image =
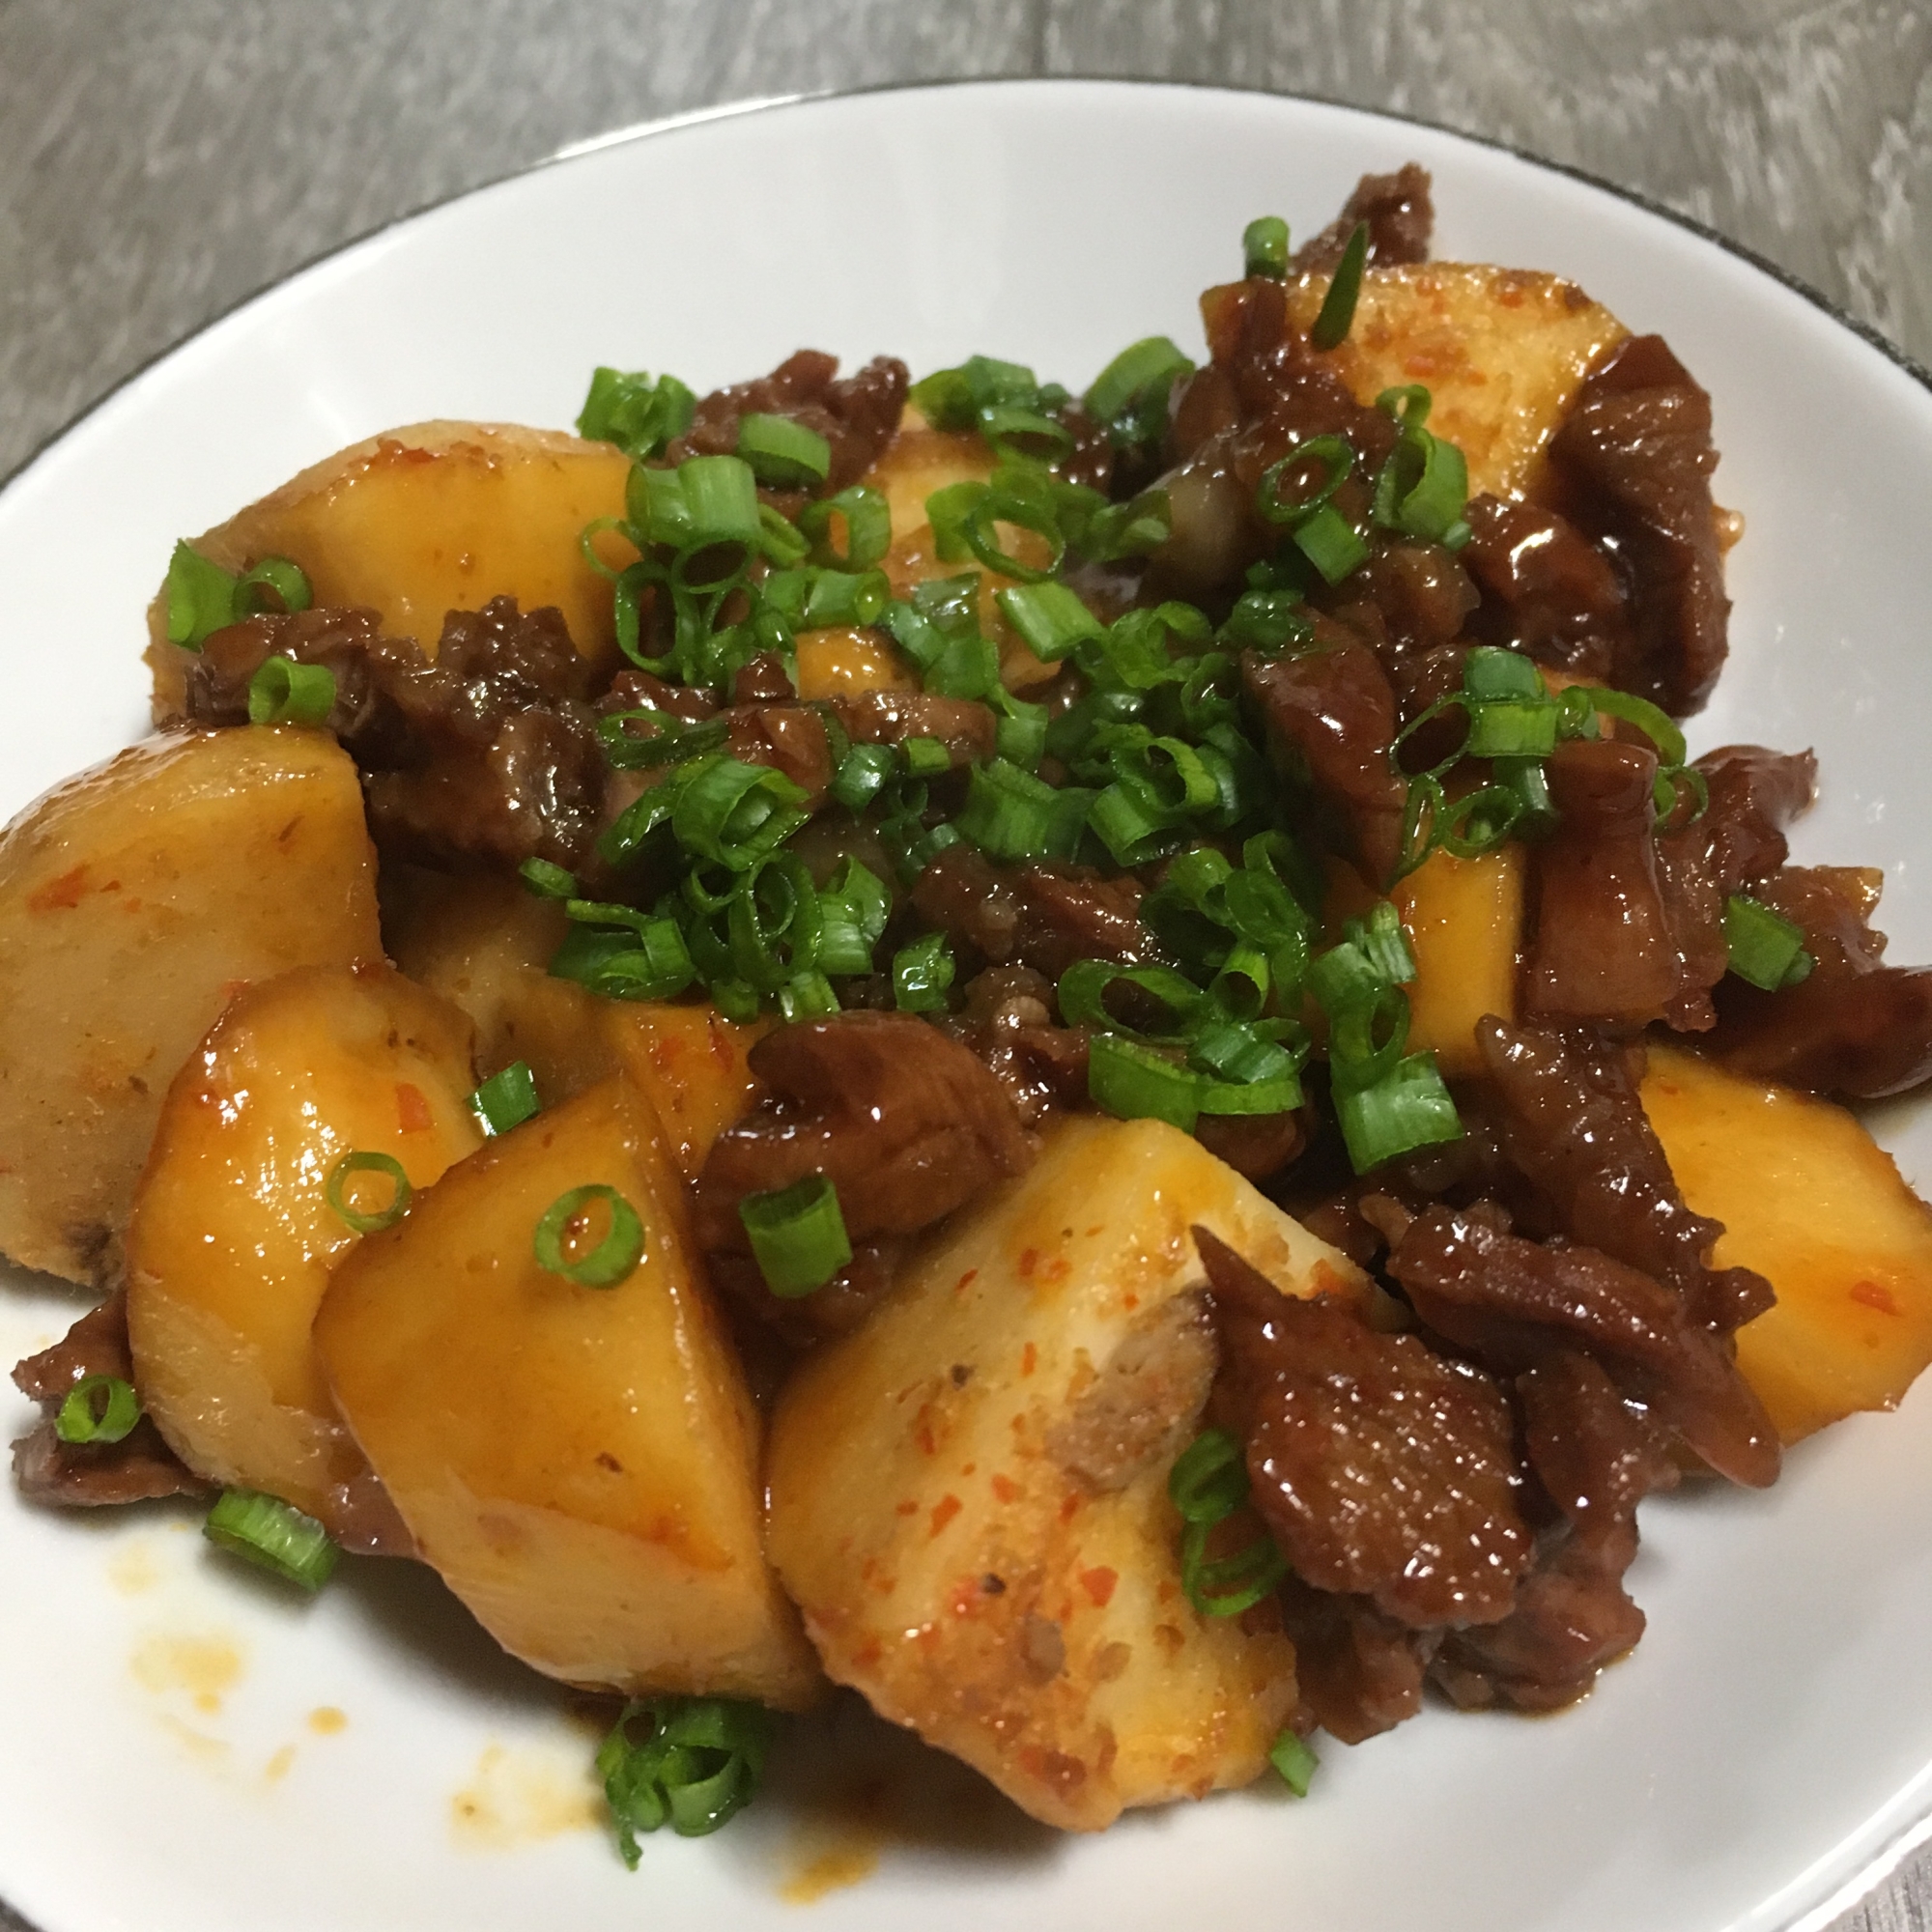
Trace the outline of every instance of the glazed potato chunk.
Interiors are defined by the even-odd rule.
[[[754,1105],[762,1091],[746,1059],[767,1024],[727,1021],[709,1002],[683,1004],[609,1000],[546,971],[566,928],[558,902],[534,897],[515,881],[474,875],[456,878],[420,872],[410,875],[393,893],[386,931],[397,961],[410,976],[467,1012],[477,1027],[479,1064],[485,1077],[520,1059],[528,1064],[546,1102],[560,1100],[623,1070],[654,1108],[681,1176],[694,1181],[718,1133]]]
[[[138,1384],[149,1411],[185,1463],[217,1483],[273,1492],[321,1520],[341,1542],[364,1542],[375,1502],[364,1463],[340,1424],[312,1347],[310,1327],[331,1270],[359,1236],[327,1201],[330,1171],[350,1151],[381,1153],[399,1161],[412,1189],[427,1187],[483,1138],[469,1107],[471,1029],[466,1017],[384,966],[302,968],[240,993],[172,1084],[134,1202],[127,1241],[128,1326]],[[393,1202],[392,1182],[374,1174],[346,1183],[343,1199],[355,1211],[377,1212]]]
[[[1464,860],[1439,848],[1392,891],[1416,962],[1416,978],[1408,989],[1411,1019],[1408,1040],[1410,1050],[1434,1049],[1441,1071],[1452,1076],[1476,1075],[1483,1069],[1475,1039],[1475,1024],[1488,1014],[1513,1021],[1523,912],[1525,847],[1514,841],[1490,854]]]
[[[1753,1267],[1772,1281],[1777,1304],[1738,1332],[1738,1363],[1788,1443],[1857,1410],[1893,1408],[1932,1357],[1932,1209],[1907,1187],[1892,1161],[1853,1114],[1838,1106],[1674,1049],[1651,1047],[1642,1099],[1690,1208],[1726,1224],[1712,1264]]]
[[[1215,1357],[1191,1224],[1209,1226],[1291,1293],[1366,1293],[1359,1273],[1187,1136],[1161,1122],[1078,1118],[1059,1126],[1034,1169],[972,1208],[903,1274],[895,1293],[861,1328],[809,1359],[778,1401],[769,1460],[772,1555],[832,1678],[860,1689],[880,1713],[973,1764],[1027,1811],[1064,1829],[1099,1830],[1123,1809],[1251,1781],[1294,1698],[1292,1645],[1277,1632],[1196,1615],[1179,1588],[1179,1523],[1165,1493],[1172,1460],[1197,1431]]]
[[[504,1648],[543,1672],[575,1684],[623,1690],[728,1694],[793,1708],[812,1700],[819,1673],[763,1558],[756,1415],[696,1264],[677,1176],[649,1109],[620,1078],[533,1119],[451,1170],[393,1230],[365,1238],[333,1276],[314,1334],[340,1409],[428,1561]],[[554,1202],[591,1184],[614,1187],[641,1218],[646,1247],[634,1271],[611,1287],[582,1286],[538,1262],[532,1235]]]
[[[1519,498],[1536,486],[1543,450],[1567,412],[1584,377],[1629,331],[1614,316],[1574,285],[1549,274],[1487,266],[1433,263],[1370,269],[1365,272],[1350,332],[1334,354],[1337,369],[1358,400],[1370,404],[1385,388],[1421,383],[1434,397],[1428,428],[1460,446],[1467,461],[1471,492]],[[1290,291],[1291,311],[1300,328],[1312,325],[1328,287],[1326,276],[1306,278]]]
[[[270,555],[288,557],[305,570],[318,605],[373,607],[390,635],[412,638],[433,655],[446,611],[478,609],[496,594],[514,596],[525,610],[557,606],[580,651],[601,660],[615,654],[610,585],[582,557],[578,540],[588,522],[623,513],[628,460],[616,446],[555,432],[507,425],[436,421],[389,431],[327,457],[192,543],[197,552],[236,573]],[[179,717],[186,655],[166,640],[166,592],[151,606],[148,661],[155,674],[154,711],[157,724]],[[619,562],[633,554],[619,545],[611,556]]]
[[[354,765],[329,736],[298,728],[248,728],[170,736],[136,746],[44,796],[0,835],[0,1249],[20,1264],[83,1282],[108,1267],[170,1082],[237,986],[301,965],[381,958],[373,858]]]

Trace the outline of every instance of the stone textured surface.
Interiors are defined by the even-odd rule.
[[[1921,0],[1447,0],[1426,12],[1405,0],[637,0],[622,8],[572,0],[0,0],[0,476],[123,377],[225,308],[320,253],[384,221],[610,129],[729,99],[940,76],[1039,72],[1171,77],[1291,90],[1414,114],[1576,165],[1693,215],[1810,283],[1923,361],[1932,361],[1932,13]],[[1932,1856],[1916,1862],[1833,1932],[1925,1932],[1932,1923]]]

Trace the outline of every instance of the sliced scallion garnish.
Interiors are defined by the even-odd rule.
[[[1348,336],[1354,317],[1369,245],[1369,229],[1366,220],[1358,220],[1348,238],[1318,316],[1310,331],[1310,340],[1318,350],[1330,351],[1339,346]]]
[[[533,1072],[525,1061],[516,1061],[482,1082],[467,1102],[489,1136],[504,1134],[541,1111]]]
[[[746,1196],[737,1208],[761,1273],[771,1293],[781,1298],[799,1298],[819,1289],[852,1260],[852,1251],[835,1184],[823,1174],[811,1174],[785,1188]]]
[[[1250,222],[1243,233],[1244,277],[1285,280],[1288,272],[1290,252],[1290,230],[1285,218],[1266,214]]]
[[[344,1153],[331,1167],[326,1184],[326,1198],[330,1208],[357,1235],[371,1235],[396,1225],[408,1211],[412,1189],[401,1162],[388,1153],[376,1151],[357,1150]],[[374,1211],[362,1211],[352,1205],[348,1193],[355,1177],[362,1174],[379,1175],[390,1182],[390,1197],[386,1206]]]
[[[1726,900],[1722,920],[1730,971],[1752,985],[1769,992],[1800,982],[1809,976],[1815,962],[1805,949],[1804,929],[1756,899],[1745,895],[1731,895]]]
[[[831,450],[826,438],[790,418],[781,415],[751,413],[739,418],[736,453],[750,465],[759,483],[778,488],[808,487],[824,482],[830,473]]]
[[[140,1420],[142,1410],[135,1388],[126,1379],[101,1373],[84,1376],[66,1396],[55,1415],[55,1434],[61,1442],[77,1445],[118,1443],[126,1438]]]
[[[204,1534],[220,1548],[313,1594],[334,1570],[340,1553],[322,1524],[282,1499],[250,1490],[229,1489],[217,1499],[204,1524]]]
[[[537,1223],[531,1242],[538,1265],[578,1285],[597,1289],[612,1288],[627,1279],[642,1259],[646,1245],[645,1230],[637,1209],[616,1188],[603,1183],[591,1183],[573,1188],[554,1202]],[[608,1222],[604,1235],[587,1253],[572,1253],[588,1236],[595,1208],[602,1206]]]
[[[668,1825],[681,1835],[697,1837],[718,1830],[754,1796],[772,1736],[771,1716],[759,1706],[736,1700],[666,1695],[628,1703],[595,1758],[625,1864],[635,1871],[641,1857],[637,1835]],[[650,1725],[641,1740],[635,1734],[641,1719]]]
[[[281,655],[270,655],[256,669],[247,688],[247,712],[251,724],[319,726],[327,721],[336,702],[336,681],[331,671],[325,666],[300,664]]]

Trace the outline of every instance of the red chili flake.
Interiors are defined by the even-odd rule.
[[[956,1495],[949,1493],[931,1511],[931,1522],[929,1537],[936,1537],[960,1511],[963,1506]]]
[[[963,1293],[969,1286],[977,1277],[979,1270],[975,1267],[967,1270],[959,1279],[955,1285],[954,1293]]]
[[[1009,1477],[1004,1474],[997,1474],[992,1477],[990,1486],[997,1499],[1004,1503],[1009,1504],[1016,1500],[1021,1494],[1020,1487]]]
[[[434,1116],[426,1097],[415,1084],[400,1081],[395,1088],[400,1127],[403,1133],[412,1133],[426,1130],[434,1124]]]
[[[1021,1252],[1017,1264],[1017,1272],[1021,1277],[1030,1279],[1038,1265],[1039,1254],[1036,1248],[1030,1247]]]
[[[1861,1280],[1849,1290],[1850,1298],[1886,1315],[1896,1317],[1902,1312],[1891,1293],[1881,1284],[1868,1280]]]
[[[1051,1283],[1058,1283],[1065,1280],[1071,1272],[1071,1265],[1065,1256],[1054,1258],[1045,1270],[1045,1279]]]
[[[882,1644],[876,1636],[871,1636],[859,1646],[853,1655],[854,1662],[862,1666],[868,1666],[878,1663],[882,1655]]]
[[[908,1498],[899,1502],[896,1506],[896,1514],[905,1517],[916,1515],[919,1507],[917,1500]]]
[[[1095,1605],[1103,1607],[1109,1603],[1118,1583],[1118,1573],[1113,1568],[1103,1566],[1080,1572],[1078,1581]]]
[[[1030,1340],[1023,1349],[1021,1364],[1021,1373],[1023,1377],[1029,1377],[1035,1372],[1037,1356],[1036,1345]]]
[[[88,867],[84,862],[36,890],[27,901],[29,911],[33,913],[72,909],[89,889],[86,882]]]
[[[1081,1497],[1078,1492],[1069,1492],[1062,1503],[1059,1514],[1062,1523],[1069,1522],[1080,1506]]]

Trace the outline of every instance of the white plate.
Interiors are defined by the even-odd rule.
[[[874,1876],[817,1906],[814,1923],[937,1932],[1025,1920],[1112,1932],[1234,1922],[1442,1932],[1764,1932],[1813,1917],[1917,1830],[1932,1786],[1932,1390],[1889,1417],[1861,1417],[1797,1452],[1772,1493],[1710,1492],[1649,1503],[1634,1587],[1652,1631],[1584,1707],[1549,1722],[1435,1712],[1354,1751],[1330,1744],[1307,1803],[1249,1794],[1136,1818],[1098,1840],[1060,1840],[1009,1821],[936,1761],[807,1729],[785,1752],[774,1795],[716,1841],[652,1840],[634,1878],[588,1827],[587,1745],[549,1688],[501,1661],[423,1574],[360,1564],[308,1607],[235,1573],[166,1511],[84,1522],[0,1501],[0,1893],[50,1932],[293,1932],[348,1927],[472,1932],[565,1923],[793,1924],[779,1888],[817,1852],[866,1854],[841,1818],[863,1755],[899,1821]],[[1360,171],[1416,158],[1435,170],[1440,256],[1552,269],[1577,280],[1637,329],[1660,329],[1716,397],[1719,499],[1744,510],[1730,670],[1692,741],[1818,746],[1825,797],[1798,840],[1803,858],[1884,865],[1895,957],[1932,955],[1932,762],[1920,751],[1932,572],[1932,392],[1809,299],[1709,239],[1578,180],[1433,129],[1288,99],[1112,83],[1010,83],[859,96],[679,126],[554,164],[381,233],[232,314],[115,394],[0,495],[0,810],[110,752],[142,724],[142,613],[176,536],[203,528],[334,447],[392,424],[444,414],[567,424],[595,362],[673,369],[699,387],[761,372],[801,342],[930,368],[985,350],[1079,384],[1128,340],[1158,330],[1198,345],[1197,292],[1236,272],[1242,224],[1278,210],[1304,235],[1330,216]],[[22,1279],[0,1294],[0,1356],[9,1361],[64,1327],[74,1297]],[[1911,1177],[1932,1179],[1932,1118],[1904,1106],[1884,1123]],[[306,1720],[325,1705],[349,1718],[332,1736]]]

